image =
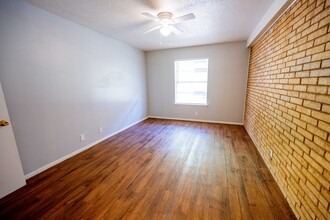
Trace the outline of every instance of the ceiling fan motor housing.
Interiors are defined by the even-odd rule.
[[[173,24],[175,23],[172,19],[173,14],[169,12],[162,12],[158,13],[159,22],[164,25],[164,24],[171,25],[169,24]]]

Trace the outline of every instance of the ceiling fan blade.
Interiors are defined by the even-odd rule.
[[[156,20],[160,19],[156,16],[155,16],[148,12],[144,12],[141,14],[147,17],[152,19]]]
[[[195,19],[195,15],[192,13],[190,13],[185,15],[172,19],[176,22],[174,23],[179,23],[190,20]]]
[[[172,25],[171,26],[171,31],[177,35],[179,35],[183,32],[181,30],[176,27]]]
[[[160,26],[157,26],[148,30],[144,32],[145,34],[159,29],[162,28],[162,25],[158,25]]]

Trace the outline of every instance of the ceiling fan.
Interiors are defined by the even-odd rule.
[[[145,33],[147,33],[160,29],[160,33],[164,36],[169,36],[172,32],[178,35],[179,35],[183,32],[182,31],[178,29],[175,25],[182,22],[190,20],[195,19],[195,15],[192,13],[187,14],[176,18],[172,18],[173,14],[171,12],[167,12],[163,11],[165,12],[161,12],[156,16],[152,15],[152,14],[147,12],[143,12],[142,15],[143,15],[154,20],[159,23],[159,25],[144,32]]]

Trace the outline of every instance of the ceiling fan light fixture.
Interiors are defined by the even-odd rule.
[[[172,30],[171,31],[171,27],[167,24],[164,24],[162,28],[160,29],[160,33],[164,36],[166,37],[170,35]]]
[[[161,19],[159,22],[162,24],[174,24],[174,21],[170,19],[164,18],[166,19]]]

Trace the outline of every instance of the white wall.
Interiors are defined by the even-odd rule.
[[[24,2],[14,0],[1,0],[0,5],[0,80],[2,84],[14,130],[25,175],[118,130],[147,116],[145,61],[144,52],[90,30],[84,27],[34,7]],[[80,142],[80,134],[86,134],[86,141]],[[102,126],[104,131],[101,135],[98,130]]]
[[[229,43],[192,47],[146,52],[147,68],[148,90],[148,110],[150,116],[173,118],[216,121],[243,124],[243,118],[248,60],[248,50],[246,47],[246,42]],[[208,92],[208,106],[174,105],[174,61],[178,59],[199,58],[202,57],[209,57]],[[194,114],[198,111],[198,115]]]

